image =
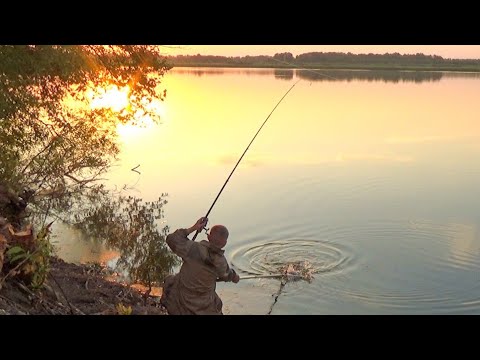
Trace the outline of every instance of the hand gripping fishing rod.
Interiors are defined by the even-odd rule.
[[[204,218],[207,218],[214,206],[220,195],[224,189],[231,177],[234,172],[244,156],[255,139],[272,114],[282,101],[293,88],[301,79],[293,84],[278,102],[270,113],[260,127],[254,136],[241,156],[223,185],[216,197],[206,214]],[[192,239],[194,242],[196,238],[201,231],[201,229],[198,229]]]

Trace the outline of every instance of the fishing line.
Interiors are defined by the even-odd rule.
[[[291,281],[295,281],[304,280],[310,283],[313,279],[313,269],[308,261],[298,262],[291,263],[280,268],[279,271],[282,272],[278,274],[262,275],[258,275],[244,276],[239,279],[243,280],[247,279],[270,278],[280,278],[280,286],[278,290],[274,295],[274,300],[267,314],[268,315],[272,314],[273,308],[277,302],[280,295],[287,283]]]
[[[287,95],[295,86],[298,82],[303,79],[300,79],[294,83],[282,97],[278,102],[270,113],[260,127],[252,139],[239,159],[228,177],[220,190],[205,216],[207,218],[214,206],[220,195],[224,189],[234,172],[244,156],[255,139],[272,114],[282,101]],[[192,239],[193,242],[197,236],[201,231],[201,229],[198,229]],[[209,229],[205,229],[206,231]]]
[[[283,100],[301,79],[298,79],[287,91],[278,102],[259,128],[239,159],[220,190],[206,214],[204,219],[208,219],[208,216],[213,208],[220,195],[226,186],[231,177],[241,161],[251,145],[266,123],[275,110]],[[270,315],[273,310],[274,305],[276,304],[283,289],[289,280],[302,279],[311,280],[311,273],[308,277],[306,274],[288,274],[293,264],[289,264],[283,270],[282,274],[270,276],[267,275],[263,276],[248,277],[248,276],[241,278],[243,279],[263,277],[278,277],[281,279],[280,283],[280,287],[278,291],[275,295],[274,301],[269,310],[268,315]],[[300,69],[303,70],[308,71],[336,80],[340,80],[336,78],[310,69]],[[192,239],[193,242],[202,230],[202,229],[197,230]],[[274,60],[292,66],[297,66],[274,58]],[[204,228],[207,232],[208,228]]]
[[[287,95],[295,86],[299,82],[304,79],[299,79],[294,83],[282,97],[278,102],[262,124],[252,139],[232,170],[219,192],[213,202],[204,218],[207,218],[223,190],[246,153],[253,142],[257,136],[272,114],[279,105]],[[324,74],[314,70],[308,69],[299,69],[303,71],[307,71],[336,80],[340,80],[338,78]],[[293,64],[273,58],[271,58],[275,61],[295,67],[300,68],[294,64]],[[197,230],[192,239],[193,242],[198,235],[202,230],[202,229]],[[206,228],[203,229],[207,232],[209,230]]]

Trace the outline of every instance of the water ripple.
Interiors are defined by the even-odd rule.
[[[282,266],[287,264],[307,261],[312,267],[314,273],[323,273],[344,272],[353,262],[354,258],[353,253],[343,246],[325,241],[302,239],[287,239],[274,241],[250,243],[236,249],[232,252],[232,264],[239,270],[245,273],[253,275],[260,275],[277,274]]]
[[[303,228],[301,237],[292,237],[293,232],[299,233],[302,226],[292,222],[290,230],[281,223],[268,231],[285,238],[281,240],[261,240],[257,237],[232,250],[232,264],[241,272],[254,275],[264,275],[278,272],[278,268],[292,262],[308,261],[314,269],[314,279],[310,284],[304,281],[288,283],[282,291],[281,297],[271,314],[320,314],[324,313],[369,314],[462,314],[480,313],[480,283],[477,275],[480,270],[480,261],[477,230],[474,225],[457,223],[453,221],[438,222],[419,218],[396,220],[372,220],[365,222],[326,225],[319,223],[314,226]],[[265,279],[258,282],[273,282],[279,280]],[[314,233],[321,240],[312,239]]]

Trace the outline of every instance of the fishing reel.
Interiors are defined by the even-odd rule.
[[[207,234],[209,230],[209,228],[207,226],[209,219],[208,221],[208,217],[203,218],[204,220],[204,225],[201,230],[198,231],[198,233],[202,232],[202,230],[205,230],[206,235]]]

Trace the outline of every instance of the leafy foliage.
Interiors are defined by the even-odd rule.
[[[109,197],[97,198],[97,208],[87,210],[83,213],[79,212],[75,213],[75,225],[86,233],[97,238],[104,240],[107,245],[113,248],[121,250],[121,255],[117,262],[117,266],[128,272],[131,281],[144,283],[151,287],[156,284],[160,284],[173,267],[179,264],[177,257],[167,249],[165,240],[169,230],[168,225],[159,230],[155,222],[163,217],[163,206],[168,202],[164,199],[168,194],[163,194],[157,201],[143,203],[141,199],[131,196],[114,199]]]
[[[0,46],[0,142],[2,146],[2,155],[0,159],[0,183],[17,193],[29,189],[31,193],[30,202],[44,208],[68,208],[70,202],[64,200],[72,194],[103,190],[98,184],[99,177],[106,172],[119,153],[116,137],[116,124],[125,123],[142,115],[148,115],[155,121],[159,121],[159,115],[147,105],[158,99],[163,100],[164,94],[158,88],[161,77],[169,68],[155,46],[30,46]],[[130,106],[120,111],[104,108],[93,109],[90,105],[92,95],[109,86],[128,87]]]
[[[118,315],[130,315],[132,314],[132,310],[131,306],[126,306],[121,303],[118,303],[116,306],[116,308]]]
[[[33,241],[28,240],[34,236],[30,233],[30,236],[13,236],[12,245],[5,253],[7,261],[7,267],[8,271],[6,277],[16,276],[22,279],[34,289],[41,288],[45,282],[50,268],[50,258],[53,254],[54,250],[49,238],[51,224],[43,227],[33,239]]]
[[[156,280],[171,269],[175,262],[165,247],[164,235],[156,230],[155,219],[160,217],[163,201],[142,205],[138,199],[120,197],[107,191],[102,182],[104,176],[117,158],[119,153],[116,128],[118,124],[132,123],[145,116],[158,123],[160,118],[153,105],[156,101],[165,99],[166,90],[160,88],[162,76],[170,67],[161,55],[157,46],[141,45],[90,46],[20,45],[0,45],[0,141],[2,145],[0,161],[0,216],[21,227],[20,219],[24,220],[30,216],[33,223],[43,223],[48,214],[79,224],[85,224],[84,229],[105,240],[112,246],[126,249],[119,262],[132,271],[134,278]],[[37,238],[37,250],[9,248],[10,261],[32,260],[25,263],[34,264],[32,286],[41,286],[48,270],[48,234],[41,231]],[[108,107],[92,107],[92,99],[103,94],[111,87],[127,90],[128,105],[114,110]],[[29,213],[18,216],[28,206]]]

